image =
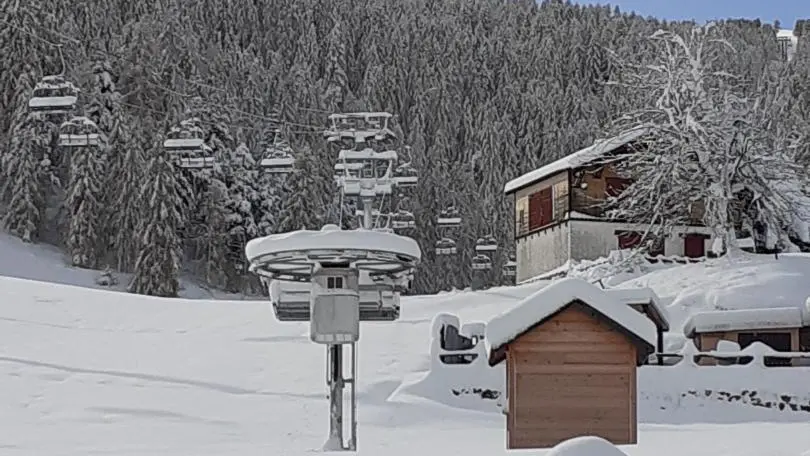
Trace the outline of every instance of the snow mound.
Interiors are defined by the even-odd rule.
[[[546,456],[628,456],[623,452],[614,445],[602,438],[594,436],[582,436],[573,438],[560,443],[551,449]]]
[[[673,335],[677,337],[684,324],[692,315],[700,312],[734,310],[789,308],[803,308],[810,294],[810,254],[783,254],[777,259],[769,255],[745,254],[732,260],[720,258],[696,264],[681,265],[650,273],[619,284],[620,288],[648,287],[654,290],[669,313]]]

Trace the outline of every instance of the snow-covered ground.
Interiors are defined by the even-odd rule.
[[[309,342],[307,324],[276,322],[266,301],[159,299],[80,287],[0,276],[0,454],[19,455],[303,455],[319,449],[325,440],[328,421],[324,348]],[[450,407],[437,400],[406,400],[405,396],[391,397],[404,381],[429,369],[431,319],[439,312],[455,313],[464,321],[486,321],[546,284],[539,282],[523,286],[498,288],[482,292],[459,292],[403,299],[402,319],[394,323],[368,323],[363,327],[359,352],[359,453],[368,455],[455,454],[476,456],[506,454],[503,415]],[[671,412],[652,413],[649,405],[661,400],[641,397],[640,445],[621,448],[631,456],[705,455],[766,456],[810,456],[810,423],[775,411],[696,397],[677,398],[679,389],[694,389],[694,382],[677,382],[684,376],[650,372],[640,377],[640,391],[667,395],[680,404]],[[759,296],[781,297],[780,307],[810,293],[810,259],[798,255],[778,260],[758,259],[759,266],[727,265],[710,274],[710,266],[676,266],[667,276],[634,279],[655,286],[675,310],[685,302],[683,313],[672,312],[681,323],[687,313],[703,307],[732,307],[726,300],[747,305],[743,297],[719,294],[721,281],[739,277],[740,292],[751,296],[751,280],[783,288],[758,291]],[[16,264],[36,268],[47,268],[46,260],[22,259]],[[735,386],[749,373],[729,370]],[[64,283],[74,279],[62,274],[49,280]],[[705,296],[694,294],[702,286]]]
[[[100,271],[77,268],[70,265],[68,257],[57,247],[45,244],[36,244],[24,243],[18,238],[0,231],[0,276],[13,277],[79,286],[98,289],[110,289],[124,292],[131,278],[129,274],[114,273],[120,283],[111,287],[102,286],[96,283],[96,279],[101,275]],[[180,297],[195,299],[243,299],[241,295],[235,295],[209,289],[191,281],[182,279]]]

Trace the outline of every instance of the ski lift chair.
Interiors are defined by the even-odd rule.
[[[480,238],[476,241],[475,252],[489,252],[496,251],[498,247],[497,242],[494,236],[489,235],[482,238]]]
[[[455,255],[457,252],[456,242],[452,239],[448,238],[442,238],[436,242],[435,246],[435,250],[437,255]]]
[[[392,215],[391,220],[392,228],[396,230],[397,229],[409,229],[415,227],[415,217],[411,212],[402,210],[398,210],[395,214]]]
[[[73,84],[61,75],[50,75],[42,78],[36,85],[28,104],[30,110],[40,112],[51,115],[56,114],[65,114],[75,108],[79,91]]]
[[[483,271],[491,269],[492,265],[490,258],[488,256],[482,254],[476,255],[472,258],[472,270],[481,270]]]
[[[269,173],[278,174],[287,174],[292,173],[294,169],[295,159],[290,153],[279,150],[274,150],[269,153],[267,157],[263,158],[260,163],[260,167]]]
[[[215,162],[214,157],[211,156],[210,150],[204,143],[201,130],[186,121],[181,122],[181,127],[173,127],[168,134],[163,147],[181,169],[195,169],[210,168],[214,166]]]
[[[59,146],[69,148],[95,146],[99,145],[100,136],[98,126],[91,120],[82,116],[77,116],[63,123],[60,127],[59,142]]]
[[[461,225],[462,220],[460,216],[460,212],[453,206],[449,206],[449,207],[441,211],[437,222],[439,226],[444,227],[456,227]]]
[[[516,268],[517,264],[513,259],[509,259],[504,265],[502,269],[502,274],[507,277],[516,277]]]
[[[398,186],[403,187],[412,187],[417,185],[418,180],[418,176],[416,170],[411,167],[410,163],[404,163],[404,164],[397,166],[394,172],[393,176],[395,181]]]

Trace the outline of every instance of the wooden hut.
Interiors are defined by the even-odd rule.
[[[709,352],[717,349],[718,341],[723,340],[735,342],[743,349],[754,342],[762,342],[777,351],[789,352],[810,351],[810,316],[799,307],[786,307],[782,308],[765,308],[702,312],[694,314],[684,324],[684,336],[693,340],[696,347],[703,352]],[[792,361],[788,359],[766,358],[765,365],[790,365]],[[714,365],[716,361],[709,358],[702,358],[698,363],[702,365]]]
[[[489,322],[486,337],[490,345],[489,362],[491,366],[506,361],[507,383],[507,449],[547,448],[567,439],[583,435],[596,435],[617,444],[629,444],[637,442],[636,387],[637,368],[653,352],[657,337],[656,326],[649,318],[604,291],[583,280],[570,278],[557,281],[527,298],[514,308]]]

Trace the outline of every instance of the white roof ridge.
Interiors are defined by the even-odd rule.
[[[610,138],[597,139],[592,145],[572,153],[566,156],[520,176],[508,182],[504,188],[504,193],[511,193],[523,187],[562,171],[585,165],[598,159],[610,152],[648,133],[650,129],[646,127],[639,127]]]
[[[649,318],[625,304],[607,292],[584,280],[577,278],[567,278],[556,281],[527,297],[513,308],[495,317],[486,326],[486,337],[491,349],[495,350],[511,342],[538,323],[553,315],[574,301],[581,301],[655,348],[657,339],[657,328]]]

